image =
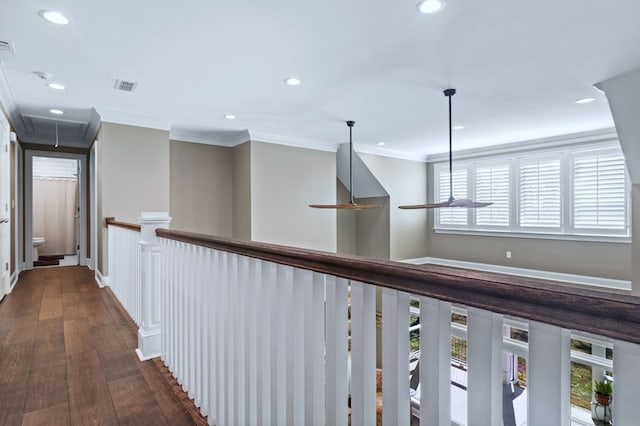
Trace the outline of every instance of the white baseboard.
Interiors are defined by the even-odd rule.
[[[11,276],[10,281],[9,293],[11,293],[15,286],[17,282],[21,271],[19,270],[21,269],[16,269]]]
[[[97,283],[100,288],[103,288],[109,285],[109,277],[107,276],[103,276],[99,270],[95,268],[95,279]]]
[[[562,273],[504,266],[462,261],[450,259],[425,257],[403,260],[400,262],[418,265],[430,264],[446,266],[490,272],[511,275],[548,280],[595,287],[606,289],[611,289],[631,291],[631,281]]]
[[[95,269],[93,263],[92,259],[91,258],[87,258],[86,261],[86,265],[90,270],[94,270]]]

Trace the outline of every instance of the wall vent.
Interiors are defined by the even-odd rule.
[[[133,92],[136,88],[137,87],[137,83],[136,82],[132,82],[121,80],[120,81],[119,79],[115,81],[114,89],[127,92]]]
[[[13,44],[11,42],[3,40],[0,40],[0,52],[6,51],[10,52],[14,52]]]

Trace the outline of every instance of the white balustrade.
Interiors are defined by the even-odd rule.
[[[142,254],[140,248],[140,243],[141,233],[137,231],[109,224],[108,229],[109,243],[108,241],[109,255],[109,262],[108,266],[109,274],[109,287],[120,303],[130,315],[136,325],[140,326],[142,318],[141,305],[141,262]]]
[[[466,307],[387,288],[380,288],[382,323],[381,360],[376,358],[376,286],[343,278],[166,238],[148,238],[128,229],[109,226],[110,273],[113,292],[146,332],[161,317],[159,352],[165,364],[212,425],[371,425],[376,423],[376,365],[382,364],[383,425],[409,425],[411,415],[418,416],[420,425],[448,426],[464,412],[467,425],[501,425],[503,421],[503,361],[506,351],[527,359],[527,413],[522,416],[529,425],[569,425],[571,421],[570,386],[571,360],[583,363],[601,372],[613,370],[615,382],[613,417],[616,424],[631,424],[637,419],[635,398],[640,391],[636,368],[640,361],[640,345],[570,331],[557,326],[503,316],[486,310]],[[452,398],[451,336],[467,342],[467,369],[462,391],[465,399]],[[420,331],[418,366],[410,373],[409,314],[419,317],[421,323],[410,328]],[[571,350],[570,338],[583,339],[595,346],[592,355]],[[509,332],[512,327],[528,332],[528,342],[514,339]],[[466,317],[468,324],[452,321],[452,312]],[[140,302],[142,297],[157,301],[157,309]],[[605,347],[614,349],[613,361],[605,359]],[[410,306],[410,298],[420,303]]]

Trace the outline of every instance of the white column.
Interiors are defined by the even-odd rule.
[[[637,372],[640,365],[640,345],[616,340],[613,347],[614,369],[613,397],[612,402],[613,413],[612,420],[617,425],[631,425],[638,424],[638,397],[640,394],[640,383]]]
[[[420,363],[419,367],[421,395],[420,400],[420,426],[451,426],[451,307],[450,303],[430,298],[420,297]]]
[[[143,212],[139,220],[141,227],[141,239],[140,243],[142,252],[141,282],[142,286],[141,323],[138,333],[138,346],[136,353],[142,362],[161,355],[161,328],[159,284],[160,250],[158,239],[155,232],[159,228],[168,228],[171,219],[166,212]]]
[[[468,419],[483,419],[489,424],[499,426],[502,422],[503,383],[501,365],[503,340],[502,336],[503,316],[492,312],[474,308],[468,308],[468,388],[467,392],[468,398]]]
[[[531,322],[529,328],[529,356],[527,365],[528,417],[528,426],[546,426],[551,425],[566,426],[570,425],[570,334],[569,330],[543,323]]]

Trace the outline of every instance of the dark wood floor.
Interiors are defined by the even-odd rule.
[[[191,403],[171,380],[159,360],[140,362],[133,351],[137,346],[137,337],[132,323],[106,289],[99,289],[94,281],[92,272],[82,267],[57,267],[23,272],[13,292],[0,303],[0,425],[182,425],[205,424],[205,420],[196,413]]]

